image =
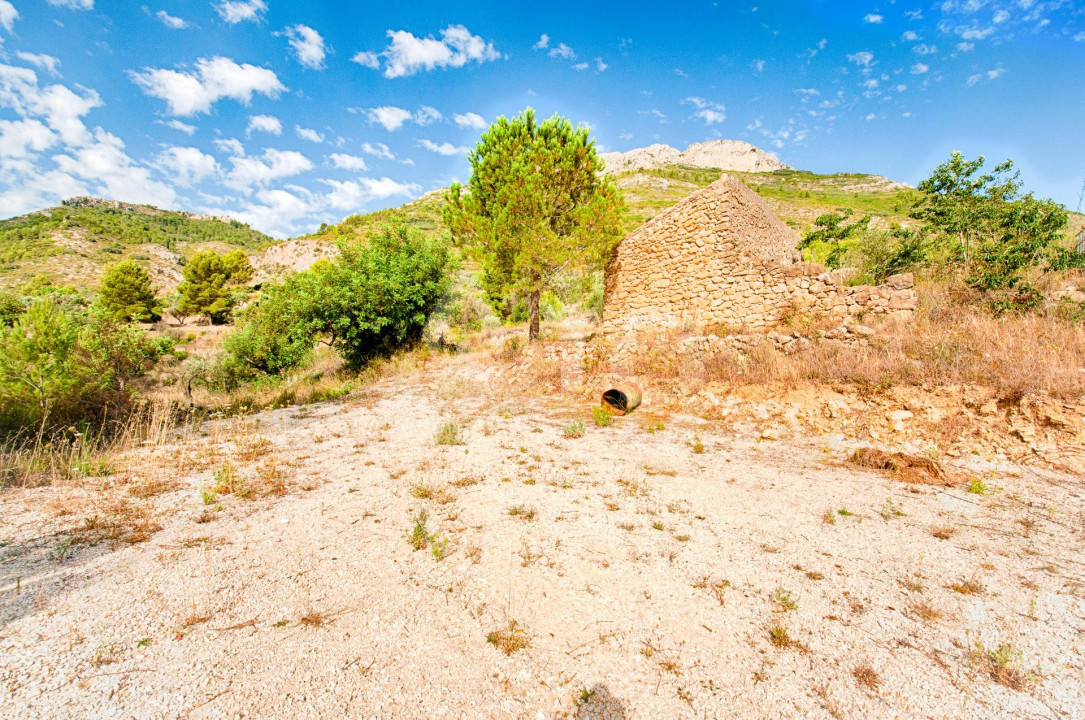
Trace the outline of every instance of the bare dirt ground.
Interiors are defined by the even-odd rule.
[[[151,505],[160,530],[143,543],[78,542],[79,489],[8,490],[0,498],[0,714],[12,718],[573,718],[898,718],[1068,718],[1085,716],[1085,491],[1080,478],[969,454],[949,468],[960,481],[949,487],[910,485],[843,462],[859,443],[840,434],[767,439],[756,430],[679,415],[654,416],[651,394],[640,411],[600,428],[592,422],[587,396],[518,394],[507,370],[477,354],[437,359],[339,401],[214,422],[132,457],[123,478]],[[584,420],[583,437],[565,436],[574,419]]]

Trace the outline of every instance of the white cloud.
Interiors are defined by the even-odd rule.
[[[562,42],[556,47],[550,50],[549,55],[551,58],[555,58],[571,60],[575,59],[576,55],[572,48]]]
[[[918,35],[915,31],[908,30],[903,33],[902,38],[905,41],[915,41],[919,39]]]
[[[863,21],[869,24],[881,24],[885,18],[882,15],[873,13],[871,13],[864,16]]]
[[[61,63],[59,59],[53,56],[45,54],[38,54],[21,51],[16,52],[18,58],[43,70],[54,76],[60,76],[58,68]]]
[[[574,70],[579,71],[587,70],[589,66],[587,62],[582,62],[576,64],[572,66]]]
[[[868,68],[875,64],[873,53],[866,51],[862,51],[847,55],[847,59],[862,68]]]
[[[261,13],[266,12],[267,6],[264,0],[228,0],[219,3],[215,8],[224,21],[231,24],[235,24],[244,21],[259,21]]]
[[[208,208],[204,209],[212,214],[231,215],[276,237],[287,237],[298,233],[300,221],[321,209],[324,201],[303,188],[291,186],[293,192],[283,189],[261,190],[255,194],[255,201],[245,205],[241,212],[220,211]]]
[[[278,118],[268,115],[257,115],[250,117],[246,131],[246,136],[250,136],[254,132],[263,132],[278,136],[282,134],[282,123]]]
[[[994,24],[1002,24],[1010,18],[1010,14],[1004,10],[998,10],[994,15],[992,20]]]
[[[388,160],[394,160],[395,156],[390,150],[387,145],[380,143],[371,144],[367,142],[362,144],[362,150],[365,154]]]
[[[75,10],[92,10],[94,7],[94,0],[48,0],[49,5]]]
[[[393,106],[380,106],[368,111],[368,117],[371,124],[376,123],[382,125],[387,131],[394,131],[399,129],[408,120],[412,118],[412,113],[405,109]]]
[[[423,139],[418,142],[420,146],[428,150],[445,156],[464,155],[468,153],[470,149],[466,147],[458,147],[446,142],[437,144],[427,139]]]
[[[483,130],[487,128],[488,124],[484,118],[477,114],[472,112],[468,112],[463,114],[454,114],[453,119],[457,126],[464,128],[471,128]]]
[[[172,16],[164,10],[159,10],[155,16],[167,27],[173,29],[185,29],[190,27],[189,23],[179,17]]]
[[[124,151],[124,143],[117,137],[98,128],[91,143],[77,149],[72,149],[68,155],[57,155],[52,158],[60,171],[89,183],[106,197],[133,202],[138,202],[167,207],[173,207],[177,195],[171,187],[151,179],[150,169],[136,165]]]
[[[295,130],[298,137],[305,140],[316,143],[323,143],[325,139],[325,136],[313,129],[296,126]]]
[[[595,60],[596,64],[596,71],[601,73],[608,69],[609,65],[605,63],[601,57],[597,57]]]
[[[219,100],[229,98],[247,105],[255,92],[274,99],[286,89],[272,70],[248,64],[239,64],[229,58],[218,56],[197,60],[195,72],[187,72],[165,69],[145,68],[143,72],[130,71],[131,78],[146,94],[167,101],[170,115],[189,116],[199,113],[209,113],[212,105]]]
[[[7,0],[0,0],[0,25],[10,34],[13,30],[14,21],[18,19],[20,15],[16,8]]]
[[[367,170],[367,165],[364,158],[353,155],[336,153],[329,156],[332,163],[335,168],[353,171],[363,171]]]
[[[1085,42],[1085,31],[1083,31],[1078,33],[1073,36],[1073,40],[1076,42]]]
[[[549,46],[550,36],[544,32],[540,37],[538,41],[531,47],[536,50],[547,49]]]
[[[928,73],[929,69],[929,65],[922,63],[917,63],[911,66],[911,73],[916,75]]]
[[[218,174],[220,169],[215,158],[193,147],[171,146],[157,156],[157,165],[170,174],[176,183],[184,187],[188,187]]]
[[[700,97],[689,97],[682,101],[685,104],[692,104],[697,110],[693,113],[693,117],[701,118],[707,125],[722,123],[726,120],[725,107],[722,103],[709,102]]]
[[[967,86],[972,86],[985,79],[991,81],[997,80],[1007,72],[1004,68],[998,68],[970,76],[967,81]]]
[[[875,113],[869,113],[865,118],[866,121],[869,122],[873,120],[877,117]]]
[[[414,117],[415,123],[421,126],[425,126],[443,120],[443,116],[439,111],[432,107],[428,106],[421,106]]]
[[[921,10],[915,9],[916,10],[905,11],[904,14],[909,20],[916,21],[923,19],[923,14]]]
[[[975,47],[974,43],[968,42],[961,42],[956,45],[956,50],[959,52],[965,53],[973,51]],[[1085,33],[1082,33],[1083,39],[1085,39]]]
[[[357,53],[352,57],[352,61],[366,67],[373,69],[379,69],[380,63],[379,56],[372,52],[362,51]]]
[[[312,170],[313,164],[307,157],[295,151],[286,151],[268,148],[261,157],[231,157],[230,161],[233,166],[225,181],[227,185],[248,194],[254,186],[265,186],[274,180],[292,176]]]
[[[763,71],[765,67],[765,62],[762,58],[752,61],[751,66],[754,71],[759,73]]]
[[[913,52],[922,55],[936,54],[938,51],[936,46],[924,44],[920,44],[913,47]]]
[[[197,129],[195,125],[188,124],[175,119],[162,123],[166,126],[184,133],[190,136],[194,135]]]
[[[242,157],[246,154],[243,146],[241,142],[234,138],[222,139],[224,138],[217,138],[212,141],[215,146],[222,152],[232,156]]]
[[[40,117],[54,132],[58,133],[65,144],[75,146],[83,146],[93,142],[92,136],[80,118],[102,104],[99,95],[93,90],[83,89],[84,95],[78,95],[63,85],[52,85],[43,89],[39,87],[36,73],[30,69],[0,64],[0,107],[9,107],[22,117]]]
[[[44,124],[36,119],[13,120],[0,120],[0,158],[27,159],[34,157],[41,152],[50,148],[57,142],[57,135]]]
[[[416,184],[400,183],[385,176],[379,179],[367,178],[360,178],[357,182],[349,181],[321,180],[333,189],[325,198],[329,206],[338,210],[355,211],[367,203],[376,200],[384,200],[396,196],[410,197],[419,192],[422,188]]]
[[[982,40],[986,38],[994,32],[994,27],[981,28],[977,27],[967,28],[959,27],[954,30],[963,40]]]
[[[316,70],[323,69],[326,53],[323,37],[314,29],[305,25],[299,24],[294,26],[286,28],[284,32],[300,64],[308,68]]]
[[[383,57],[385,62],[384,77],[391,78],[410,76],[420,71],[430,71],[440,68],[459,68],[471,62],[482,63],[499,59],[501,55],[490,42],[485,41],[482,37],[474,35],[463,25],[450,25],[440,32],[440,41],[432,36],[420,38],[407,31],[387,31],[390,43],[382,53],[359,53],[353,57],[356,62],[373,68],[378,57]]]

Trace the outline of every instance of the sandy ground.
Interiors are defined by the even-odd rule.
[[[853,444],[841,435],[758,442],[758,435],[688,417],[667,417],[664,429],[648,429],[650,406],[605,428],[593,425],[587,404],[543,397],[507,402],[505,379],[468,357],[440,361],[413,375],[388,379],[341,401],[209,424],[182,446],[155,447],[133,461],[131,474],[167,476],[179,484],[152,501],[163,529],[145,543],[64,546],[71,529],[49,508],[54,489],[7,491],[0,499],[0,713],[4,718],[763,718],[1068,718],[1085,716],[1085,499],[1081,479],[972,457],[955,467],[962,477],[983,478],[990,491],[908,485],[842,463]],[[270,457],[288,468],[291,491],[275,498],[200,497],[223,462],[234,462],[243,477],[254,477]],[[407,536],[423,510],[430,547],[413,551]],[[506,654],[487,637],[510,626],[522,648]],[[439,445],[438,430],[456,422],[464,444]],[[584,437],[567,438],[562,430],[576,416],[585,420]]]

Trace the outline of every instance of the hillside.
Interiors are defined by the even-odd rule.
[[[276,240],[235,220],[92,198],[73,198],[58,206],[0,222],[0,287],[17,287],[29,282],[79,286],[97,281],[103,267],[122,259],[133,259],[148,269],[161,290],[169,292],[180,282],[182,259],[204,248],[226,249],[241,248],[254,254]]]
[[[622,153],[603,153],[600,157],[604,161],[606,172],[614,174],[634,170],[655,169],[675,165],[683,165],[699,168],[711,168],[741,172],[769,172],[790,168],[771,154],[746,142],[731,140],[713,140],[705,142],[691,144],[684,152],[665,144],[656,144]]]

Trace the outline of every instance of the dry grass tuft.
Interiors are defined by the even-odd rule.
[[[330,614],[319,611],[313,610],[309,610],[299,618],[299,624],[308,627],[319,627],[327,623],[331,618]]]
[[[853,669],[852,673],[858,684],[875,693],[882,682],[877,672],[867,664],[860,664]]]
[[[985,586],[975,578],[950,584],[947,588],[964,595],[973,596],[980,596],[985,594],[986,590]]]
[[[887,471],[893,474],[896,478],[905,483],[949,486],[954,483],[947,475],[939,463],[931,459],[900,453],[889,453],[873,448],[868,447],[857,449],[848,461],[862,467]]]
[[[971,651],[969,657],[973,665],[985,672],[997,683],[1015,691],[1025,691],[1037,683],[1041,678],[1037,672],[1022,670],[1020,666],[1023,653],[1011,644],[1002,644],[995,650],[988,649],[978,641]]]
[[[507,627],[491,631],[487,636],[487,642],[495,646],[507,655],[526,648],[530,647],[530,639],[525,630],[521,628],[515,620],[510,620]]]

